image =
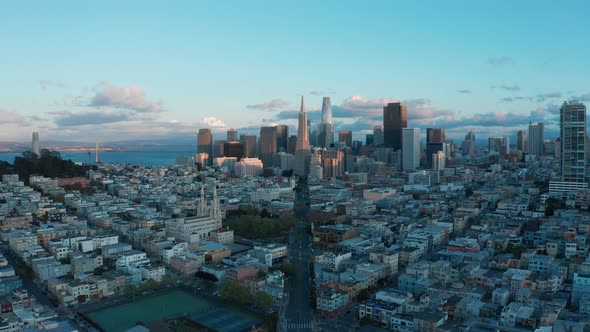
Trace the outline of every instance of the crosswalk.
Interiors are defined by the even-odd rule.
[[[293,330],[297,331],[306,330],[311,330],[313,327],[313,323],[309,322],[287,322],[286,325],[287,331],[291,331]]]

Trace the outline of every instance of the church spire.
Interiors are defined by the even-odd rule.
[[[221,219],[221,212],[218,199],[216,186],[214,183],[213,190],[213,198],[211,210],[211,214],[210,215],[212,219]]]
[[[207,204],[205,199],[204,186],[204,182],[201,182],[200,194],[200,198],[197,205],[197,215],[200,216],[206,216],[208,211],[207,210]]]

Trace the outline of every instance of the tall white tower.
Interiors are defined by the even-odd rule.
[[[96,163],[100,163],[100,153],[99,155],[100,147],[100,138],[97,137],[96,139],[95,150],[95,161]]]
[[[334,128],[332,118],[332,111],[331,102],[329,97],[324,97],[322,104],[322,120],[318,127],[318,134],[317,145],[324,148],[329,148],[330,144],[334,144]]]
[[[32,137],[32,152],[36,154],[38,155],[36,156],[40,156],[40,152],[39,137],[39,133],[37,132],[33,132]]]

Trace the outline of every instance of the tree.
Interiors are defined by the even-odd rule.
[[[274,302],[272,296],[266,293],[262,292],[257,292],[255,296],[254,297],[254,302],[257,307],[264,309],[266,309],[272,306]]]
[[[148,289],[153,289],[159,287],[160,283],[155,280],[150,278],[144,283],[144,287]]]
[[[94,274],[97,275],[101,275],[103,274],[103,270],[102,267],[98,267],[94,269]]]
[[[285,262],[281,264],[279,269],[283,272],[285,276],[293,276],[295,273],[295,268],[293,264],[286,262]]]
[[[247,287],[241,285],[238,281],[228,280],[221,286],[220,290],[220,294],[223,298],[241,303],[252,303],[252,295]]]
[[[358,299],[361,300],[365,300],[369,299],[370,295],[370,291],[367,289],[362,289],[358,294]]]
[[[545,216],[553,216],[555,210],[566,207],[563,201],[553,197],[549,197],[545,202]]]
[[[271,216],[271,215],[266,208],[263,208],[260,213],[260,217],[263,218],[270,218]]]
[[[469,197],[473,195],[473,193],[474,193],[472,188],[471,187],[467,187],[465,190],[465,197]]]

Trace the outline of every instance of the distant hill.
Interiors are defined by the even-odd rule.
[[[40,175],[51,178],[67,178],[85,176],[89,166],[84,166],[78,165],[71,161],[62,159],[59,152],[43,149],[40,156],[30,151],[24,151],[22,155],[14,158],[14,165],[0,160],[0,176],[4,174],[18,174],[21,180],[28,184],[30,175]],[[97,166],[90,166],[95,169]]]

